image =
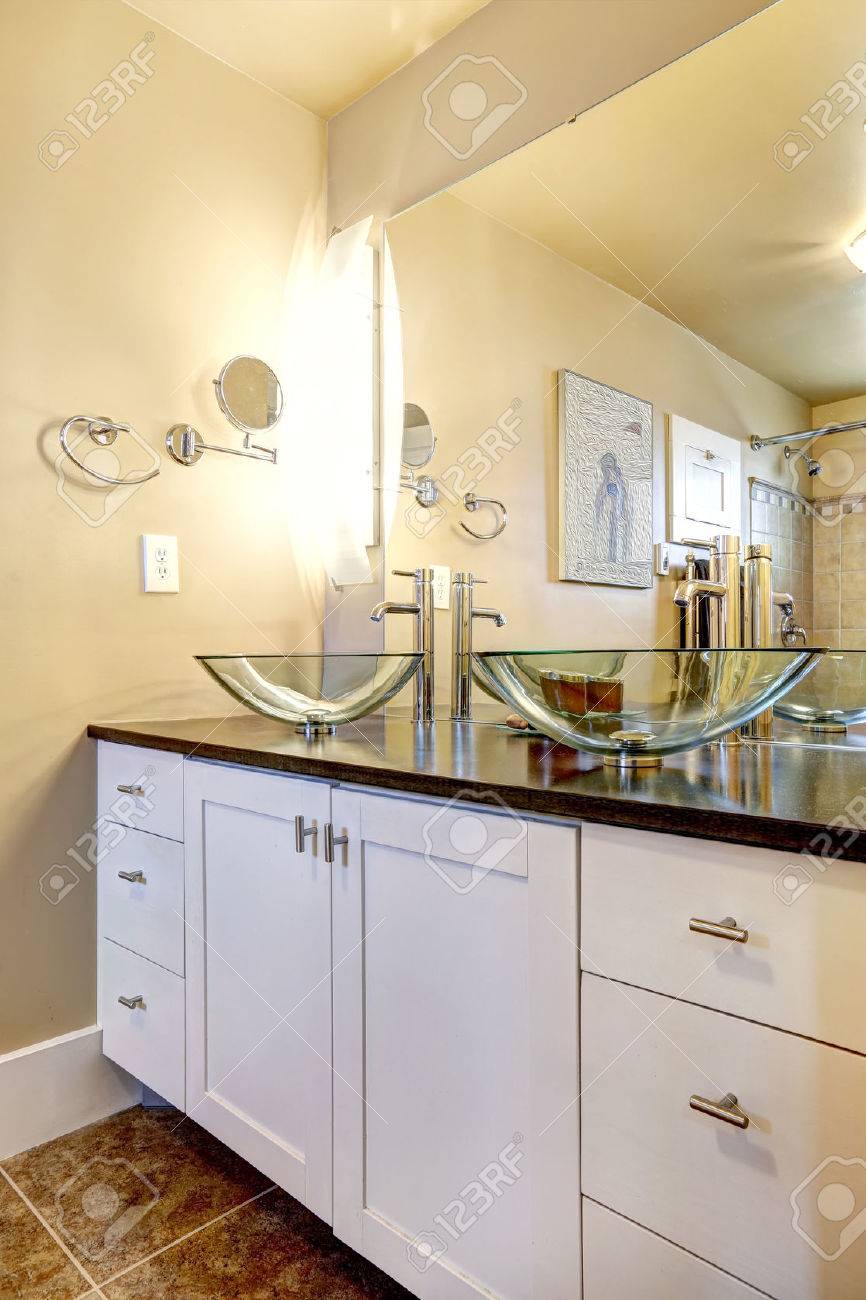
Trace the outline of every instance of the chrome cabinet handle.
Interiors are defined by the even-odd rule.
[[[141,797],[145,795],[145,791],[144,787],[140,785],[118,784],[115,789],[120,793]]]
[[[118,1002],[129,1009],[145,1009],[144,999],[142,995],[137,995],[131,998],[126,997],[122,995],[118,997]]]
[[[743,1130],[749,1127],[750,1120],[748,1115],[739,1107],[737,1098],[734,1094],[728,1093],[718,1103],[693,1093],[689,1102],[691,1109],[710,1116]]]
[[[305,827],[305,820],[303,815],[296,815],[294,819],[295,831],[295,845],[297,853],[304,853],[305,849],[305,838],[311,836],[316,837],[318,829],[316,826]]]
[[[689,922],[689,929],[694,932],[710,935],[714,937],[730,940],[739,943],[746,943],[749,938],[749,930],[738,926],[736,920],[731,917],[726,917],[719,923],[692,917]]]
[[[120,870],[117,874],[119,878],[129,882],[143,885],[146,884],[146,878],[141,870],[137,870],[130,872]]]
[[[335,856],[334,852],[335,846],[348,845],[348,835],[335,836],[332,822],[327,822],[324,826],[325,845],[324,854],[326,863],[333,864],[335,860]]]

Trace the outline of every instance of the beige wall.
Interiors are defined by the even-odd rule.
[[[103,490],[73,491],[75,504],[92,518],[109,505],[103,526],[91,527],[58,494],[54,465],[59,421],[81,411],[131,421],[152,449],[159,449],[170,424],[189,420],[214,442],[238,443],[241,436],[219,415],[209,383],[222,361],[243,350],[271,359],[291,392],[291,356],[282,335],[281,312],[288,269],[300,272],[315,259],[323,237],[324,127],[318,119],[216,61],[116,0],[4,0],[0,46],[0,83],[6,102],[2,118],[3,351],[0,372],[5,580],[0,587],[3,627],[0,834],[0,1052],[83,1026],[94,1021],[95,893],[91,874],[55,907],[40,896],[39,877],[84,835],[94,818],[94,745],[82,738],[86,722],[98,718],[226,713],[232,705],[192,662],[193,652],[318,648],[321,595],[300,576],[306,564],[290,529],[299,488],[293,470],[300,435],[288,414],[277,430],[282,462],[277,468],[210,453],[196,468],[183,469],[161,455],[162,474],[115,510]],[[154,75],[56,172],[40,163],[36,147],[151,30]],[[183,559],[180,596],[144,596],[140,590],[139,535],[146,531],[178,534]]]
[[[340,226],[370,213],[384,219],[445,188],[662,67],[766,7],[774,0],[494,0],[329,122],[329,221]],[[424,91],[460,56],[494,57],[520,85],[516,87],[488,64],[485,86],[490,107],[509,99],[521,106],[467,158],[459,158],[425,127]],[[449,95],[455,84],[478,74],[467,63],[456,69],[429,101],[438,133],[462,154],[467,151],[466,133],[449,109]]]
[[[403,319],[407,399],[427,409],[440,441],[429,471],[454,485],[448,468],[519,399],[520,441],[477,486],[478,493],[503,499],[511,521],[498,540],[474,542],[459,529],[457,519],[479,520],[447,505],[447,516],[422,540],[410,530],[411,496],[403,495],[387,555],[386,570],[438,563],[471,570],[489,580],[482,599],[502,609],[510,619],[507,630],[498,632],[485,622],[476,627],[476,649],[501,645],[546,648],[633,646],[674,643],[677,625],[670,580],[660,580],[648,591],[557,582],[557,433],[556,372],[566,366],[653,402],[655,428],[655,538],[665,537],[664,414],[670,411],[742,439],[758,429],[769,435],[806,426],[811,413],[804,402],[728,357],[721,359],[685,329],[548,250],[447,194],[431,200],[389,223]],[[789,482],[778,449],[756,454],[743,446],[743,474]],[[447,701],[450,633],[447,614],[441,613],[438,630],[440,700]],[[405,645],[406,628],[391,621],[390,645]],[[406,591],[405,580],[388,577],[387,596]],[[744,489],[743,532],[748,531],[748,506]]]

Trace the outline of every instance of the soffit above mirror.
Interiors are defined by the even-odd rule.
[[[866,279],[847,260],[842,247],[866,227],[866,74],[832,96],[838,123],[823,139],[800,119],[811,111],[820,130],[823,110],[813,108],[866,54],[866,11],[861,0],[835,0],[831,11],[811,0],[784,0],[725,35],[454,187],[449,193],[532,238],[692,330],[722,350],[816,405],[862,393],[864,386],[863,338],[866,334]],[[796,165],[774,159],[774,146],[799,129],[812,147]]]

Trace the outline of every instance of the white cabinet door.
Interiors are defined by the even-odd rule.
[[[334,833],[349,836],[334,865],[334,1229],[336,1234],[424,1300],[463,1300],[484,1295],[519,1300],[572,1300],[580,1291],[577,1020],[577,830],[523,820],[506,811],[337,790],[333,798]]]
[[[329,818],[330,788],[327,784],[206,763],[187,762],[185,779],[187,939],[187,1111],[191,1116],[329,1223],[332,1217],[331,1074],[331,868],[324,860],[324,827]],[[294,819],[300,814],[315,831],[297,852]]]

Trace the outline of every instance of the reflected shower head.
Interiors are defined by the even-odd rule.
[[[822,467],[820,462],[816,460],[806,451],[799,452],[790,448],[789,446],[784,446],[784,455],[786,460],[798,459],[802,459],[809,477],[816,477],[820,472]]]

